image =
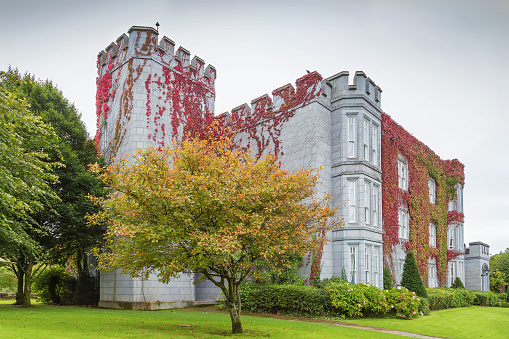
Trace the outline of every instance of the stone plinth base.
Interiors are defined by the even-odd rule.
[[[217,303],[214,301],[180,301],[158,302],[136,302],[114,301],[110,301],[100,300],[98,306],[102,308],[116,309],[135,310],[155,310],[176,309],[190,307],[209,305],[214,305]]]

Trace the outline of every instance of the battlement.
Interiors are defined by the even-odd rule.
[[[137,26],[133,26],[127,31],[128,35],[122,34],[116,41],[111,43],[103,50],[98,53],[98,75],[101,76],[117,67],[119,67],[132,58],[141,59],[151,59],[175,71],[188,74],[196,80],[200,80],[207,83],[208,85],[213,86],[216,78],[216,69],[211,65],[205,66],[205,61],[196,55],[191,59],[191,54],[188,50],[181,46],[175,51],[175,42],[164,35],[160,41],[158,41],[159,32],[152,27]]]
[[[353,84],[349,84],[349,71],[343,71],[326,79],[326,83],[330,86],[330,93],[332,101],[346,97],[361,96],[365,97],[373,104],[379,108],[381,105],[381,95],[382,91],[380,87],[376,85],[374,81],[369,78],[363,71],[356,71],[353,80]]]
[[[252,100],[250,106],[246,103],[243,104],[232,109],[232,116],[237,115],[240,113],[248,115],[264,113],[268,111],[272,111],[275,112],[283,108],[293,108],[299,105],[310,101],[316,97],[321,93],[323,85],[321,75],[317,72],[311,72],[296,80],[296,87],[289,83],[280,87],[279,87],[272,91],[272,99],[268,94],[264,94]]]

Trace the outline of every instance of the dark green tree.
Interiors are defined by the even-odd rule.
[[[52,157],[48,154],[53,151],[57,137],[52,128],[43,122],[41,118],[30,113],[29,106],[20,90],[25,81],[17,72],[9,69],[8,73],[0,71],[0,223],[0,255],[13,263],[11,267],[15,273],[18,281],[17,286],[16,303],[22,305],[30,305],[30,289],[33,279],[33,268],[37,260],[42,254],[41,246],[33,236],[45,233],[43,228],[32,216],[58,201],[58,197],[50,187],[51,183],[58,180],[53,170],[60,165],[58,157]]]
[[[401,286],[406,287],[410,291],[415,292],[419,297],[428,298],[427,292],[426,290],[419,271],[414,254],[412,251],[407,252],[407,253],[403,269],[402,279],[401,282]]]
[[[49,161],[59,160],[64,165],[53,168],[52,174],[59,178],[50,182],[50,187],[52,191],[59,199],[58,203],[49,202],[49,208],[39,210],[31,215],[35,224],[40,225],[39,232],[32,232],[29,237],[38,244],[44,256],[19,255],[16,259],[16,263],[26,263],[33,259],[34,263],[57,263],[64,264],[71,261],[79,278],[84,274],[88,279],[78,279],[78,283],[83,283],[91,281],[88,276],[89,268],[87,250],[102,238],[103,231],[99,226],[89,227],[84,216],[97,212],[97,207],[86,196],[101,196],[105,194],[104,186],[88,169],[88,164],[98,162],[97,152],[93,141],[89,139],[80,115],[75,108],[50,81],[39,81],[27,73],[22,78],[15,69],[8,71],[22,79],[19,86],[19,92],[30,105],[29,111],[40,119],[54,130],[57,137],[53,142],[53,147],[47,151]],[[79,290],[88,290],[89,286],[84,289],[81,285]],[[33,147],[27,144],[27,148]]]

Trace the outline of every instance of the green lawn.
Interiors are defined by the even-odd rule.
[[[3,301],[0,305],[0,338],[105,338],[119,337],[134,338],[219,338],[223,336],[214,333],[224,331],[228,332],[231,328],[229,315],[224,313],[207,313],[195,311],[170,310],[166,311],[133,311],[75,307],[71,306],[56,307],[36,303],[34,308],[24,308],[14,307]],[[256,337],[287,338],[293,338],[297,336],[304,338],[335,338],[342,337],[365,338],[373,338],[375,333],[377,338],[384,338],[397,337],[392,335],[356,329],[339,327],[335,325],[246,316],[242,316],[244,330],[258,331],[264,334]],[[195,327],[177,327],[176,324],[195,325]]]
[[[345,320],[348,322],[358,324],[385,328],[447,338],[509,338],[509,308],[471,306],[469,307],[458,308],[436,311],[432,311],[429,316],[419,317],[410,321],[404,321],[397,319],[363,319]]]

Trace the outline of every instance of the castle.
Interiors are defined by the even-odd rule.
[[[321,279],[345,274],[352,283],[367,282],[383,289],[383,267],[387,267],[399,284],[406,251],[414,249],[423,279],[429,287],[448,285],[458,276],[468,289],[490,290],[482,275],[488,263],[488,245],[473,242],[466,255],[463,243],[463,165],[457,160],[443,160],[384,113],[381,107],[381,88],[363,72],[356,72],[351,80],[348,72],[342,72],[324,79],[315,71],[297,79],[295,86],[288,84],[274,90],[271,96],[265,94],[228,112],[216,116],[214,110],[216,69],[182,47],[175,50],[175,43],[167,37],[158,38],[158,31],[152,28],[134,26],[98,54],[97,103],[97,131],[95,139],[100,152],[109,161],[120,156],[129,157],[139,148],[164,146],[186,133],[199,131],[209,119],[217,119],[238,131],[237,142],[242,147],[253,149],[257,152],[276,151],[282,153],[282,162],[286,169],[320,168],[319,197],[329,192],[346,225],[329,233],[331,240],[318,255]],[[183,275],[167,284],[161,284],[153,274],[146,281],[114,272],[101,272],[100,283],[101,307],[148,309],[179,307],[216,299],[219,291],[210,281],[194,283],[199,276]],[[311,275],[311,265],[302,265],[300,274]],[[484,255],[468,256],[482,248]]]

